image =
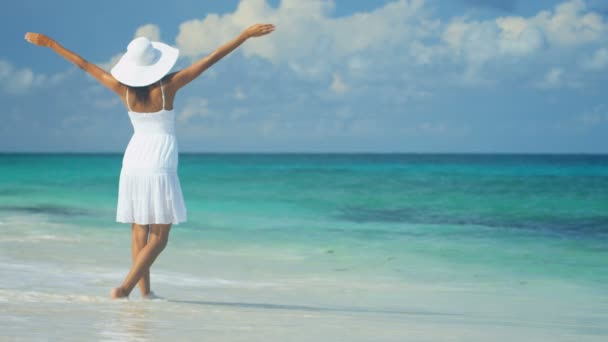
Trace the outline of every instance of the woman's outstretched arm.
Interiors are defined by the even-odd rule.
[[[204,71],[242,44],[243,42],[252,37],[258,37],[274,32],[275,26],[271,24],[256,24],[249,27],[236,37],[206,56],[197,61],[188,67],[174,73],[169,76],[169,85],[172,89],[175,92],[199,76]]]
[[[109,73],[98,66],[87,61],[77,54],[65,48],[51,38],[43,34],[28,32],[25,36],[25,40],[35,45],[46,47],[50,48],[63,57],[88,73],[96,79],[103,85],[121,96],[124,93],[125,87]]]

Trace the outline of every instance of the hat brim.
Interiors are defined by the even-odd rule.
[[[175,64],[179,56],[179,49],[160,42],[151,42],[152,46],[156,49],[160,50],[161,56],[157,62],[151,65],[143,66],[136,65],[124,54],[111,70],[112,76],[122,83],[133,87],[145,86],[154,83],[159,80],[168,73]]]

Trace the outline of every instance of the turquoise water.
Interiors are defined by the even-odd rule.
[[[475,300],[475,312],[487,314],[503,313],[512,319],[525,313],[542,323],[551,307],[566,316],[552,320],[578,337],[606,337],[608,292],[608,155],[463,155],[391,154],[179,154],[179,174],[188,211],[188,222],[173,226],[170,244],[157,263],[157,284],[165,293],[188,301],[198,295],[197,288],[213,289],[214,304],[226,298],[304,305],[351,305],[354,297],[365,310],[403,310],[408,304],[434,310],[462,311],[467,299]],[[114,222],[122,154],[1,154],[0,159],[0,226],[5,232],[0,241],[0,302],[40,304],[75,292],[89,299],[101,298],[126,275],[130,262],[130,226]],[[40,266],[78,270],[63,276],[37,272]],[[31,314],[6,312],[4,318],[15,321],[26,320]],[[26,331],[27,323],[11,327],[16,336]],[[274,295],[263,294],[255,289],[275,287]],[[542,329],[539,322],[536,332],[552,332],[556,327]],[[408,299],[401,305],[395,298]],[[47,286],[36,283],[45,278]],[[526,298],[525,306],[516,300]]]

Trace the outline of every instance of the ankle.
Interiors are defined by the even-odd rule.
[[[111,297],[114,298],[124,298],[128,297],[128,295],[127,290],[122,287],[116,287],[118,288],[114,288],[111,292]]]

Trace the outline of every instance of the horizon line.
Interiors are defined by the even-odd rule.
[[[540,151],[530,152],[498,151],[180,151],[179,154],[187,155],[190,154],[408,154],[412,155],[416,154],[439,155],[594,155],[603,156],[608,155],[608,152],[546,152]],[[0,155],[17,154],[77,154],[82,155],[91,154],[124,154],[124,151],[0,151]]]

